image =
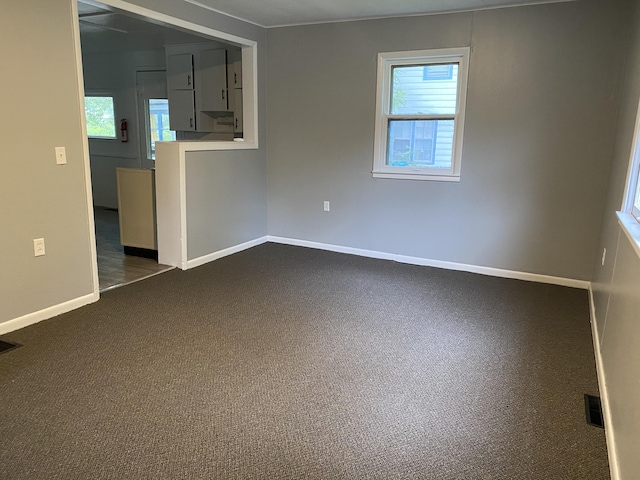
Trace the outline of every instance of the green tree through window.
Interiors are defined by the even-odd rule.
[[[85,99],[85,109],[87,128],[88,137],[112,138],[116,138],[116,130],[113,97],[107,96],[87,96]]]

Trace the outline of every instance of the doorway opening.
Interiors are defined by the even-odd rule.
[[[121,243],[120,236],[119,214],[117,209],[101,207],[94,207],[94,211],[99,287],[102,292],[159,274],[174,268],[170,266],[159,264],[157,259],[136,255],[125,254],[124,248]]]
[[[168,75],[169,55],[177,56],[193,48],[199,55],[202,50],[224,49],[243,66],[246,45],[229,35],[225,41],[213,36],[210,29],[180,21],[173,26],[169,17],[113,0],[98,3],[92,0],[77,0],[85,97],[98,99],[84,104],[111,104],[111,110],[94,112],[94,117],[107,124],[106,129],[97,129],[98,135],[92,135],[88,128],[88,141],[95,228],[99,290],[104,291],[166,271],[175,267],[158,264],[154,175],[156,142],[177,140],[232,140],[240,135],[236,132],[203,133],[195,129],[191,131],[177,131],[175,118],[170,123],[171,103]],[[193,112],[191,123],[229,126],[213,119],[212,112],[202,110]],[[254,107],[255,79],[251,79],[253,88],[247,91],[252,119],[256,117]],[[249,49],[250,70],[254,72],[255,50]],[[234,86],[240,92],[239,109],[242,115],[242,83]],[[201,101],[197,93],[192,96],[196,108]],[[219,117],[225,119],[234,113],[225,112]],[[249,122],[249,130],[253,131],[254,122]],[[232,85],[226,96],[234,92]],[[166,17],[166,23],[156,17]],[[201,56],[194,56],[194,64]],[[128,11],[114,6],[133,9]],[[90,121],[87,111],[87,127]]]

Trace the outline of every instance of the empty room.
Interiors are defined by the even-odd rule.
[[[640,4],[633,0],[404,0],[400,1],[182,0],[27,0],[3,4],[1,23],[3,173],[0,177],[3,270],[0,281],[0,457],[3,478],[14,479],[640,479]],[[118,218],[124,260],[151,253],[157,268],[150,277],[106,289],[99,279],[100,242],[96,212],[104,206]],[[146,188],[132,187],[130,198],[148,206],[145,219],[129,220],[121,174],[145,175]],[[127,242],[124,229],[135,232],[143,227],[151,243]],[[91,101],[109,107],[99,115],[89,115]]]

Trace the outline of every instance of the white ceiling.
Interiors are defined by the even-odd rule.
[[[569,1],[576,0],[262,0],[258,2],[254,0],[183,0],[190,3],[266,27],[342,21],[372,18],[441,13]],[[78,8],[83,52],[104,52],[160,49],[167,45],[212,41],[210,38],[138,17],[130,13],[98,3],[94,0],[78,0]]]
[[[93,5],[78,2],[78,10],[82,50],[86,53],[156,50],[162,49],[167,45],[194,43],[211,42],[210,38],[181,30],[174,26],[167,26],[151,22],[146,19],[139,18],[128,12],[124,12],[110,7]]]
[[[194,4],[266,27],[283,26],[374,18],[452,12],[546,3],[554,3],[575,0],[260,0],[185,0],[186,2]]]

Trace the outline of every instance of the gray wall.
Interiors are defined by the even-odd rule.
[[[117,208],[116,167],[148,168],[147,163],[142,161],[140,147],[136,106],[137,102],[135,80],[135,69],[165,68],[165,55],[164,48],[156,51],[93,53],[83,54],[83,63],[84,85],[87,93],[94,91],[106,91],[114,94],[114,106],[117,124],[115,128],[119,128],[119,119],[124,118],[128,119],[129,141],[125,143],[119,140],[99,139],[89,139],[89,144],[91,159],[91,176],[93,191],[93,203],[97,206]]]
[[[627,237],[620,229],[615,212],[621,208],[632,145],[633,133],[640,94],[640,6],[636,4],[634,14],[629,16],[633,22],[625,73],[623,77],[621,101],[616,127],[616,139],[602,219],[602,229],[599,248],[595,256],[595,269],[593,282],[594,302],[602,359],[610,405],[611,423],[608,427],[614,435],[621,480],[640,479],[638,456],[640,449],[640,417],[638,413],[638,399],[640,395],[640,259],[633,249]],[[607,249],[605,265],[600,265],[603,248]]]
[[[187,252],[188,260],[193,260],[224,249],[257,239],[266,235],[267,222],[266,211],[266,165],[259,150],[252,154],[239,156],[236,152],[221,151],[216,153],[206,152],[186,152],[187,231]]]
[[[0,224],[2,228],[0,255],[2,270],[0,277],[0,323],[90,294],[94,291],[84,162],[82,146],[81,115],[73,35],[73,20],[70,0],[27,0],[19,2],[4,2],[0,19],[0,61],[4,67],[0,92],[2,145],[2,173],[0,177]],[[68,165],[55,165],[54,146],[66,146]],[[45,237],[46,253],[44,257],[34,257],[32,239]]]
[[[432,259],[586,280],[590,280],[597,243],[600,213],[613,135],[617,79],[621,69],[621,13],[605,1],[586,1],[455,14],[268,29],[268,231],[272,235]],[[464,46],[472,46],[461,183],[453,183],[375,179],[371,178],[376,84],[376,58],[377,52]],[[331,213],[322,212],[322,200],[331,200]]]

